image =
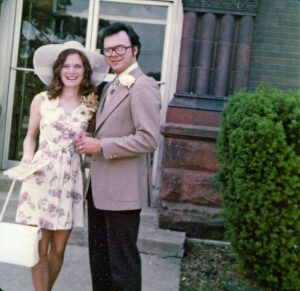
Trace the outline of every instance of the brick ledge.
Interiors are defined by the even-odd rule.
[[[166,137],[174,137],[194,139],[203,139],[203,138],[215,140],[220,132],[220,128],[218,127],[207,126],[199,125],[195,125],[176,123],[166,123],[161,126],[161,133]]]

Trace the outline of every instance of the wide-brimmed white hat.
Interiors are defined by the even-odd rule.
[[[102,54],[94,52],[88,50],[80,43],[76,41],[69,41],[62,44],[50,44],[39,47],[35,52],[33,58],[33,64],[35,72],[43,83],[47,85],[51,83],[53,76],[53,65],[57,58],[59,54],[63,51],[67,49],[75,49],[84,53],[88,60],[91,66],[93,72],[92,73],[91,80],[94,86],[98,86],[103,80],[108,72],[109,68],[105,60],[105,58]]]

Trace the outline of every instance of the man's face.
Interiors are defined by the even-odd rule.
[[[120,56],[120,54],[119,56],[115,50],[114,49],[111,56],[106,56],[106,59],[110,67],[114,70],[116,74],[119,74],[126,70],[129,66],[136,62],[136,55],[138,51],[138,47],[131,47],[131,43],[129,38],[126,32],[122,31],[118,32],[118,33],[105,37],[104,42],[104,51],[108,48],[115,48],[118,46],[123,46],[127,48],[125,54]]]

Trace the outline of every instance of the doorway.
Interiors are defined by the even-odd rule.
[[[162,122],[163,122],[167,106],[175,91],[178,66],[183,11],[181,1],[171,0],[51,0],[47,1],[33,0],[4,0],[3,6],[7,11],[1,11],[1,18],[8,10],[12,16],[3,31],[5,39],[9,39],[9,43],[1,42],[0,47],[0,52],[5,50],[6,54],[0,67],[0,76],[6,77],[0,79],[0,88],[2,101],[1,105],[1,118],[0,134],[3,138],[0,144],[0,168],[5,169],[16,165],[22,156],[23,141],[26,133],[29,114],[29,107],[34,95],[46,89],[43,84],[34,73],[32,61],[34,51],[42,45],[53,43],[62,43],[69,40],[77,40],[87,48],[93,50],[99,50],[99,33],[102,28],[116,21],[121,21],[132,25],[139,35],[142,43],[142,48],[139,60],[139,64],[145,73],[153,77],[160,85],[162,96]],[[108,74],[105,81],[109,81],[113,78],[113,74]],[[154,164],[157,165],[157,152],[154,156]],[[4,85],[1,80],[8,80]],[[154,178],[156,174],[156,166],[154,170]]]

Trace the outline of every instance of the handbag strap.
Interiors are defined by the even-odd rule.
[[[11,185],[8,193],[3,207],[0,215],[0,222],[2,221],[4,214],[4,213],[6,209],[10,198],[14,187],[16,182],[16,179],[14,179]]]

